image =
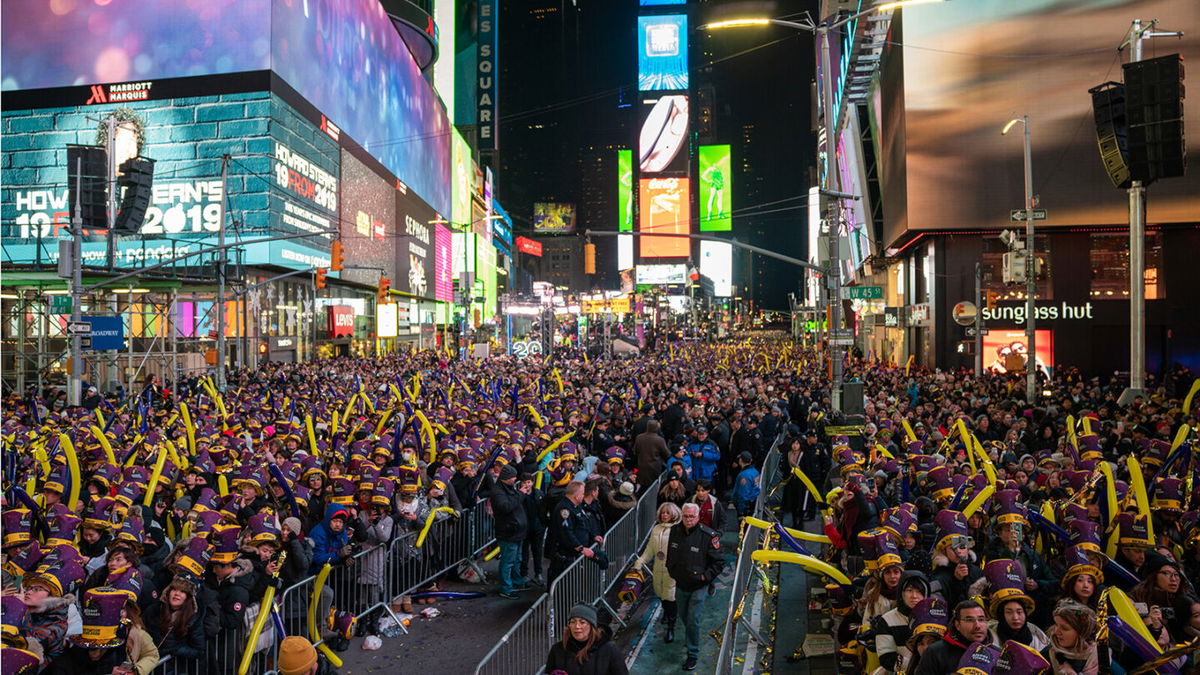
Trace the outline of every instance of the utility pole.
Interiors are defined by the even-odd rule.
[[[1030,406],[1036,402],[1037,374],[1035,316],[1036,270],[1034,223],[1034,203],[1032,173],[1031,138],[1029,118],[1025,115],[1023,127],[1024,165],[1024,181],[1026,220],[1026,254],[1025,269],[1026,291],[1026,323],[1028,351],[1026,366],[1026,400]]]
[[[982,284],[982,269],[980,261],[975,263],[975,297],[976,313],[974,325],[975,331],[974,344],[975,348],[974,369],[974,373],[976,377],[981,377],[983,370],[982,333],[983,325],[982,314],[983,316]]]
[[[1144,247],[1146,208],[1146,189],[1142,180],[1133,180],[1127,190],[1128,200],[1130,246],[1129,253],[1130,315],[1130,385],[1122,394],[1119,400],[1121,404],[1131,403],[1135,397],[1143,394],[1145,387],[1145,338]],[[1153,19],[1144,24],[1142,20],[1134,19],[1127,38],[1121,46],[1130,45],[1130,63],[1141,61],[1143,54],[1143,40],[1156,37],[1181,37],[1183,32],[1152,32],[1158,21]]]
[[[106,141],[107,187],[107,216],[106,261],[107,268],[111,270],[115,268],[116,244],[115,222],[118,208],[117,168],[115,153],[115,138],[117,126],[115,115],[110,114],[104,121],[107,133]],[[118,379],[118,350],[110,350],[109,355],[108,378],[110,391]],[[113,315],[118,315],[118,302],[114,296],[110,303],[110,309]],[[132,304],[132,296],[126,298],[128,304]]]
[[[76,157],[76,183],[71,253],[71,279],[70,288],[72,299],[71,323],[76,323],[82,320],[82,309],[83,289],[81,268],[82,264],[82,181],[83,177],[82,166],[82,157]],[[81,355],[82,348],[80,335],[72,331],[69,336],[70,344],[70,358],[68,396],[69,406],[81,406],[82,392],[82,373],[83,367]]]
[[[217,262],[218,283],[217,304],[217,363],[216,384],[218,391],[224,392],[226,388],[226,352],[225,298],[227,253],[225,237],[227,216],[225,209],[227,190],[228,165],[231,157],[225,153],[222,157],[220,181],[221,185],[222,213],[218,234],[219,258]]]
[[[841,300],[840,223],[840,201],[830,196],[827,217],[829,236],[828,288],[830,306],[829,347],[831,362],[831,401],[833,410],[840,411],[843,373],[842,348],[838,341],[842,321]],[[829,42],[830,31],[828,26],[819,26],[815,32],[820,41],[826,160],[825,186],[827,191],[838,190],[838,167],[836,147],[837,116],[833,108],[833,88]]]

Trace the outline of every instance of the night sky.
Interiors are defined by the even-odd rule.
[[[632,0],[532,0],[501,3],[500,84],[501,146],[499,180],[500,198],[516,222],[517,234],[527,233],[533,201],[558,200],[580,204],[580,228],[616,229],[616,189],[615,149],[635,144],[637,99],[636,32],[637,3]],[[756,27],[707,33],[692,30],[692,89],[707,83],[714,87],[717,126],[710,142],[732,145],[734,193],[734,238],[791,255],[805,256],[806,198],[815,145],[810,118],[810,87],[815,72],[812,36],[773,27]],[[751,274],[735,268],[735,284],[748,286],[758,308],[787,309],[787,292],[795,290],[800,268],[753,256]],[[615,287],[615,239],[599,240],[598,265],[608,285]],[[754,4],[758,8],[780,5],[769,16],[797,19],[796,13],[816,4],[811,0]],[[707,21],[711,11],[730,13],[729,3],[702,4],[698,22]]]

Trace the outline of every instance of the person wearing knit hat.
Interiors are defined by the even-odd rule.
[[[896,607],[873,619],[871,627],[875,637],[875,651],[881,669],[886,673],[895,672],[899,664],[905,663],[912,657],[908,643],[911,636],[910,619],[915,608],[930,595],[930,585],[924,574],[916,571],[904,571],[901,576],[897,588]]]
[[[607,626],[600,624],[596,610],[590,605],[580,604],[572,607],[560,640],[553,644],[547,656],[544,672],[584,672],[608,675],[624,675],[628,672],[624,663],[624,655],[621,650],[611,639],[612,633]]]
[[[317,652],[311,643],[305,638],[298,636],[287,636],[280,644],[278,670],[280,675],[316,675],[319,665]]]

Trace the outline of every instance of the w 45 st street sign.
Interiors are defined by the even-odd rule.
[[[866,300],[879,299],[883,299],[883,288],[880,286],[851,286],[842,288],[844,299],[862,299]]]

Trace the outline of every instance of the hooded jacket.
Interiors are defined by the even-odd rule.
[[[251,602],[250,596],[253,583],[253,566],[248,559],[238,558],[233,563],[235,570],[227,577],[222,580],[210,571],[205,577],[205,586],[215,593],[219,610],[219,625],[221,629],[236,630],[242,628],[245,609]]]
[[[309,537],[313,547],[312,560],[309,570],[309,574],[316,574],[326,563],[335,564],[341,560],[341,549],[348,545],[349,539],[345,526],[341,532],[334,532],[330,527],[331,517],[340,511],[345,517],[345,522],[349,524],[349,515],[344,506],[332,503],[326,506],[325,514],[321,522],[311,530]]]
[[[611,640],[611,632],[607,626],[598,626],[599,637],[581,664],[577,657],[578,653],[585,645],[569,637],[566,647],[561,640],[555,642],[548,655],[544,672],[549,673],[561,671],[571,675],[628,675],[623,653]]]
[[[915,585],[919,586],[927,598],[930,594],[930,584],[924,574],[918,571],[909,570],[902,573],[897,589],[895,607],[883,614],[872,619],[872,631],[875,636],[875,649],[881,667],[875,671],[875,675],[885,675],[896,671],[899,664],[908,662],[911,653],[907,646],[911,633],[910,623],[911,611],[904,603],[903,592],[906,586]]]
[[[42,666],[65,650],[68,619],[68,609],[75,601],[75,596],[69,594],[62,597],[49,597],[36,608],[30,607],[27,616],[27,626],[24,633],[25,637],[35,639],[41,644],[43,651]]]
[[[193,607],[194,613],[186,627],[184,635],[180,636],[173,630],[169,630],[164,634],[161,628],[162,618],[167,609],[168,596],[172,588],[168,587],[159,599],[148,608],[143,618],[148,633],[158,647],[160,656],[171,656],[177,659],[198,659],[203,657],[205,653],[204,609],[200,606],[196,596],[198,589],[192,592],[187,600]]]

